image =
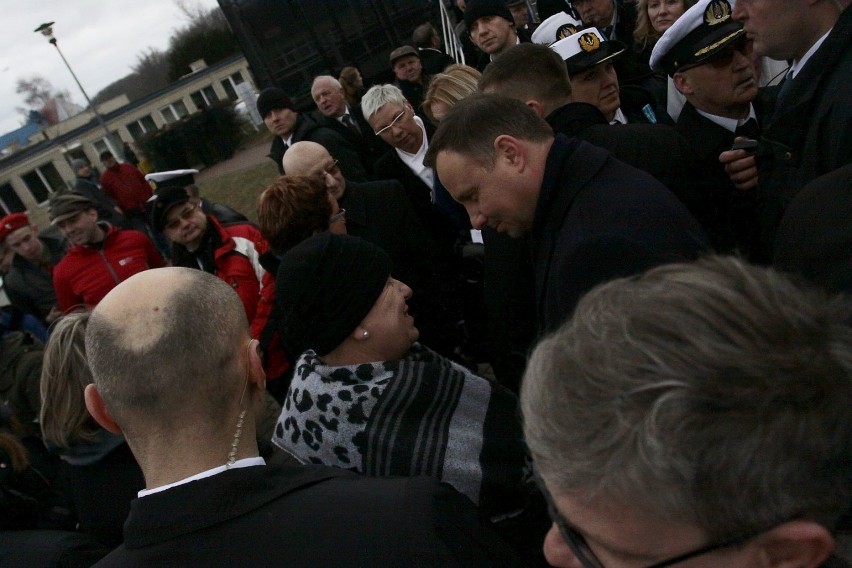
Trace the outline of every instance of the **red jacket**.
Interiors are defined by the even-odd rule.
[[[264,288],[268,286],[274,288],[274,278],[260,265],[259,257],[268,251],[269,245],[258,229],[253,224],[243,223],[225,226],[212,216],[208,215],[208,221],[218,232],[222,244],[214,253],[216,275],[231,286],[236,291],[243,303],[249,321],[254,329],[258,303]],[[256,323],[262,327],[265,321]]]
[[[64,312],[80,306],[93,307],[103,299],[116,285],[137,273],[150,268],[162,267],[166,264],[148,237],[140,232],[109,227],[105,239],[99,246],[81,245],[72,247],[53,270],[53,283],[59,307]]]
[[[128,163],[120,163],[113,167],[105,170],[100,177],[100,183],[104,192],[111,196],[123,211],[144,210],[146,201],[152,196],[152,189],[148,182],[144,179],[144,175],[134,166]]]

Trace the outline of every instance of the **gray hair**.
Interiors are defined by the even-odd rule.
[[[313,91],[314,86],[320,81],[325,81],[331,84],[335,88],[342,91],[342,85],[338,79],[330,75],[319,75],[314,78],[312,84],[311,91]]]
[[[673,264],[654,269],[639,278],[621,279],[599,286],[581,300],[571,320],[535,348],[524,377],[521,400],[526,438],[540,474],[557,495],[580,490],[591,497],[604,495],[631,501],[654,515],[695,523],[713,539],[759,532],[796,516],[807,516],[833,529],[848,507],[852,437],[852,305],[849,300],[799,286],[776,270],[754,267],[734,257],[709,257],[692,264]]]
[[[361,107],[365,120],[369,120],[381,107],[388,103],[396,105],[403,105],[407,100],[401,90],[394,85],[390,84],[372,86],[363,96],[361,100]]]

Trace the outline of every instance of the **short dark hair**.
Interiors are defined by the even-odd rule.
[[[101,153],[99,157],[102,162],[107,159],[112,158],[114,158],[113,154],[109,151],[105,151]]]
[[[456,152],[465,155],[488,169],[494,164],[494,151],[493,142],[498,136],[507,135],[534,142],[543,142],[554,137],[551,127],[531,109],[519,100],[500,95],[475,93],[454,105],[440,123],[429,144],[429,148],[424,163],[434,169],[437,156],[442,151]]]
[[[493,60],[485,69],[479,82],[479,91],[491,88],[503,95],[524,101],[531,98],[554,105],[562,106],[570,101],[571,85],[565,63],[557,53],[548,47],[531,43],[524,43],[506,51]]]
[[[324,182],[309,176],[281,176],[262,192],[257,201],[258,222],[262,235],[266,238],[272,248],[282,253],[316,233],[327,230],[331,211],[328,195]]]

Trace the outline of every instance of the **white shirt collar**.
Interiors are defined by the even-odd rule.
[[[222,465],[193,475],[170,484],[149,489],[139,490],[138,497],[142,497],[167,490],[174,487],[219,474],[229,469],[249,467],[266,465],[265,459],[259,457],[253,457],[236,461],[230,466]]]
[[[736,119],[714,115],[711,114],[698,109],[696,109],[697,112],[709,120],[731,132],[735,132],[737,127],[743,125],[750,118],[756,118],[756,114],[752,104],[749,107],[749,113],[745,119]]]
[[[816,41],[800,60],[794,60],[789,70],[787,77],[788,80],[793,79],[823,43],[832,30],[830,28],[825,34]]]
[[[402,161],[431,189],[433,193],[432,197],[434,203],[434,171],[424,165],[425,156],[428,150],[428,139],[422,119],[418,116],[414,115],[414,120],[418,125],[422,132],[422,141],[421,146],[416,153],[412,154],[396,148],[396,151]]]
[[[621,124],[628,124],[628,121],[622,110],[618,108],[614,116],[613,120],[609,122],[610,125]]]
[[[293,132],[291,132],[289,136],[287,138],[281,137],[282,140],[287,147],[291,146],[292,144]]]

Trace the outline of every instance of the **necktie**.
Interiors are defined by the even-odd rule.
[[[745,123],[741,125],[736,128],[735,132],[737,136],[744,136],[750,139],[754,139],[755,140],[759,139],[760,134],[760,130],[757,121],[753,118],[749,118]]]
[[[350,114],[344,114],[342,118],[345,125],[356,134],[360,136],[361,132],[357,124],[352,118]]]

